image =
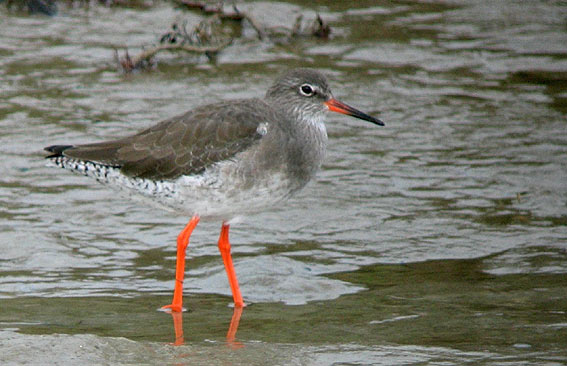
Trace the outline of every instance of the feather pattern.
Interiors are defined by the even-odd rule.
[[[259,141],[264,135],[263,126],[274,117],[274,112],[266,103],[259,99],[237,100],[228,103],[218,103],[198,108],[179,116],[171,118],[132,136],[112,141],[80,145],[52,145],[45,150],[54,153],[49,158],[60,156],[120,168],[122,173],[129,177],[159,180],[164,179],[175,179],[181,176],[201,173],[208,167],[218,162],[230,159]]]

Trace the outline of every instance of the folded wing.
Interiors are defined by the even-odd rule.
[[[61,156],[119,168],[126,176],[154,179],[174,179],[182,175],[198,174],[211,165],[224,160],[235,158],[238,154],[259,141],[266,132],[265,121],[273,117],[271,108],[260,99],[252,99],[213,104],[199,108],[162,122],[135,135],[116,140],[98,143],[79,145],[54,145],[44,149],[52,153],[46,158],[53,158]]]

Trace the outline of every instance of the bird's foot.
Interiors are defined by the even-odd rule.
[[[160,311],[169,312],[183,312],[187,310],[180,305],[178,304],[169,304],[171,305],[167,305],[163,306],[159,309]]]

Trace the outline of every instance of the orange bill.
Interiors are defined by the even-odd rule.
[[[360,111],[333,98],[332,98],[323,103],[328,107],[328,109],[331,111],[347,115],[364,120],[368,121],[377,125],[384,126],[384,122],[367,114]]]

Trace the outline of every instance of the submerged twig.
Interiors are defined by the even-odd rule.
[[[325,39],[329,38],[331,31],[330,26],[322,18],[318,13],[314,20],[306,27],[302,27],[303,20],[303,16],[301,15],[297,17],[293,27],[291,30],[291,37],[313,37]]]
[[[157,53],[164,51],[182,51],[192,53],[208,54],[215,53],[228,46],[231,42],[230,39],[221,44],[213,46],[198,46],[178,44],[163,44],[151,47],[143,51],[133,58],[129,55],[127,49],[123,58],[119,59],[117,49],[115,56],[123,72],[128,73],[137,70],[142,70],[150,68],[155,65],[152,59]]]
[[[134,59],[136,61],[146,60],[152,58],[156,54],[161,51],[167,50],[168,51],[182,51],[192,53],[199,53],[203,54],[210,53],[216,53],[230,44],[232,40],[226,40],[224,43],[213,46],[198,46],[179,44],[163,44],[153,47],[149,49],[145,50]]]
[[[329,25],[322,18],[318,13],[317,15],[312,24],[311,23],[310,31],[311,35],[320,38],[328,39],[330,35],[331,31],[331,29]]]
[[[199,10],[203,13],[209,15],[214,15],[223,20],[240,21],[247,20],[254,29],[261,40],[266,38],[267,33],[264,27],[257,20],[247,13],[241,11],[234,5],[231,10],[225,10],[222,2],[215,6],[210,5],[200,1],[180,0],[174,0],[179,4],[191,10]]]
[[[155,66],[153,59],[156,54],[162,51],[178,51],[203,54],[210,58],[216,53],[231,44],[232,40],[221,28],[223,20],[242,21],[246,20],[252,27],[260,40],[269,39],[273,42],[286,42],[297,37],[314,37],[327,39],[331,31],[330,27],[318,13],[314,20],[305,26],[303,24],[303,16],[297,16],[292,28],[282,27],[267,27],[247,12],[241,11],[234,5],[229,9],[223,6],[222,2],[216,5],[210,5],[201,1],[181,0],[173,0],[189,9],[195,9],[211,16],[201,22],[189,31],[186,23],[174,23],[169,31],[161,36],[158,45],[154,45],[145,49],[135,57],[130,57],[127,49],[122,59],[118,55],[118,51],[115,52],[116,61],[123,72],[128,73],[138,70],[148,69]]]
[[[127,49],[124,56],[120,59],[116,50],[115,57],[123,72],[128,73],[137,70],[147,69],[154,66],[153,57],[158,53],[162,51],[180,51],[194,53],[204,54],[209,57],[213,54],[218,52],[228,46],[233,41],[230,38],[217,36],[215,26],[215,18],[210,18],[200,22],[192,31],[188,32],[185,23],[181,27],[174,23],[171,31],[161,36],[159,44],[145,49],[135,57],[130,57]]]
[[[302,28],[302,16],[300,15],[296,20],[292,28],[282,27],[267,27],[260,22],[254,17],[248,13],[240,10],[234,4],[231,8],[225,8],[222,3],[215,5],[210,5],[202,1],[182,0],[173,0],[178,4],[190,10],[198,10],[207,15],[213,15],[217,16],[222,20],[242,21],[246,20],[256,32],[260,41],[272,37],[281,37],[282,33],[291,38],[298,36],[311,36],[319,38],[328,38],[331,31],[330,27],[318,14],[312,24],[305,29]]]

